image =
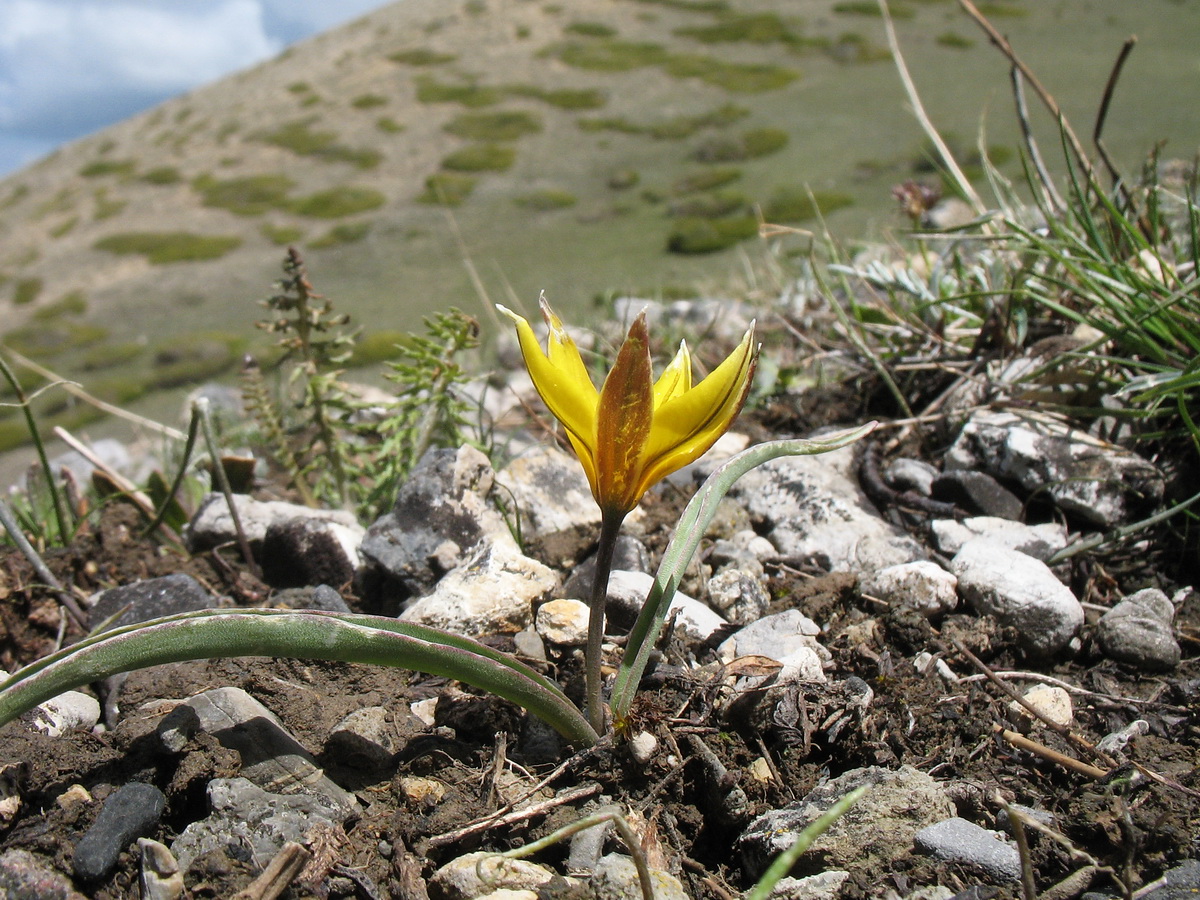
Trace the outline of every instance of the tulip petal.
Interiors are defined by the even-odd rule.
[[[544,353],[531,326],[524,318],[500,305],[498,309],[516,322],[519,343],[525,363],[535,387],[551,413],[560,421],[571,436],[590,448],[594,446],[596,413],[598,397],[574,342],[566,333],[561,322],[551,311],[546,316],[550,329],[550,357]],[[548,305],[543,307],[544,315],[549,309]]]
[[[636,505],[644,489],[640,488],[639,461],[653,426],[653,384],[648,330],[644,311],[635,319],[600,392],[597,420],[595,459],[599,488],[597,500],[603,511],[627,512]]]
[[[712,372],[690,391],[666,401],[655,413],[654,426],[641,460],[642,470],[640,480],[644,490],[669,474],[698,459],[727,429],[740,410],[748,393],[757,355],[752,326],[738,347]]]
[[[679,349],[675,356],[664,370],[654,385],[654,406],[657,410],[666,401],[691,389],[691,360],[689,351],[685,342],[681,341]]]

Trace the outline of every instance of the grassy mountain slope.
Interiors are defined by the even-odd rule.
[[[319,288],[368,329],[418,330],[423,313],[451,306],[481,309],[464,260],[469,257],[491,298],[530,305],[543,288],[561,308],[578,310],[603,290],[662,292],[725,277],[739,250],[700,252],[753,232],[756,203],[773,222],[801,222],[808,188],[825,204],[833,228],[877,229],[896,221],[887,188],[913,174],[922,142],[882,46],[882,28],[872,3],[796,0],[403,0],[352,23],[298,45],[276,58],[81,140],[0,183],[0,328],[8,345],[79,378],[103,398],[127,403],[147,389],[173,386],[227,369],[245,347],[267,342],[251,328],[287,243],[302,249]],[[1006,110],[1003,66],[947,0],[897,5],[903,41],[934,113],[969,146],[984,102]],[[1089,2],[1055,4],[1053,12],[1016,0],[989,4],[1018,44],[1061,65],[1060,98],[1069,109],[1090,111],[1108,68],[1091,43],[1063,41],[1079,20],[1098,27],[1114,49],[1129,25],[1114,12],[1099,24]],[[1152,121],[1134,135],[1142,151],[1162,126]],[[1153,0],[1146,24],[1172,4]]]

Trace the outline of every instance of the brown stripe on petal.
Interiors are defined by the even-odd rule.
[[[651,431],[653,415],[653,382],[648,330],[644,310],[633,323],[601,390],[597,415],[596,473],[600,495],[597,499],[602,509],[628,512],[640,500],[638,459]]]

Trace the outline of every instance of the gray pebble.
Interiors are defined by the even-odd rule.
[[[166,803],[165,796],[157,787],[144,783],[134,782],[121,787],[105,801],[95,821],[76,846],[73,861],[73,869],[76,876],[85,880],[96,880],[104,877],[115,865],[120,855],[134,840],[150,831],[162,815]]]
[[[965,819],[954,817],[926,827],[915,835],[914,843],[918,849],[939,859],[970,865],[993,878],[1004,881],[1019,881],[1021,871],[1019,853],[1015,847],[1006,843],[995,834]]]
[[[1172,624],[1174,608],[1169,598],[1158,589],[1147,589],[1134,593],[1117,604],[1101,618],[1097,626],[1097,638],[1106,655],[1112,659],[1129,664],[1146,671],[1171,671],[1179,665],[1181,658],[1181,648],[1175,636]]]

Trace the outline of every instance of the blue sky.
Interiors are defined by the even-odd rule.
[[[289,44],[386,4],[390,0],[0,0],[0,178],[63,144],[128,117],[163,100],[276,55]]]

